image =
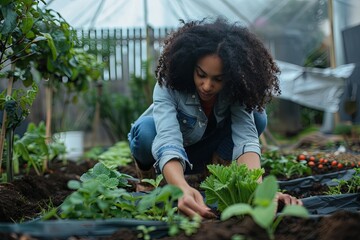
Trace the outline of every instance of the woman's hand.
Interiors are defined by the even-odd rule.
[[[210,208],[205,205],[203,198],[199,191],[191,187],[186,181],[183,172],[182,166],[178,160],[174,159],[165,164],[163,170],[163,174],[168,184],[174,185],[178,187],[183,191],[183,195],[178,201],[178,205],[179,211],[186,215],[190,217],[197,215],[199,215],[204,218],[216,218],[215,214],[211,212]]]
[[[189,186],[190,187],[182,188],[183,192],[183,196],[178,200],[178,207],[180,211],[181,212],[186,215],[190,217],[192,217],[196,215],[199,215],[204,218],[215,218],[216,216],[211,210],[204,202],[203,198],[199,191]]]
[[[286,205],[300,205],[302,206],[303,204],[301,200],[288,194],[283,193],[279,192],[278,191],[275,197],[275,201],[277,202],[281,201],[282,202]]]

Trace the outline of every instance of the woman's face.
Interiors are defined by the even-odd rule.
[[[219,56],[215,54],[207,55],[199,59],[195,67],[194,74],[194,81],[196,89],[202,101],[210,101],[220,92],[223,87],[224,83],[222,78],[223,74],[222,69],[222,62]]]

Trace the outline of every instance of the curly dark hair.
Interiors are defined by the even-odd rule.
[[[195,87],[193,75],[195,66],[198,60],[202,57],[211,54],[216,54],[221,58],[223,65],[223,72],[224,90],[228,91],[228,95],[232,102],[239,101],[245,105],[248,111],[255,109],[261,111],[274,95],[280,94],[278,75],[280,71],[269,52],[255,34],[252,33],[246,28],[237,23],[230,24],[225,18],[218,18],[212,21],[208,19],[186,22],[182,21],[183,26],[167,36],[164,42],[164,48],[160,56],[157,68],[155,72],[157,80],[160,86],[164,85],[173,89],[181,91],[194,91]]]

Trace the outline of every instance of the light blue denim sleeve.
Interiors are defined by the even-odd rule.
[[[153,96],[153,113],[157,134],[152,145],[152,153],[156,162],[155,161],[154,167],[158,172],[162,172],[164,165],[172,159],[178,159],[182,165],[185,172],[186,164],[190,165],[187,155],[183,146],[183,138],[177,118],[177,102],[178,100],[176,91],[169,89],[165,87],[161,87],[157,84],[155,85]]]
[[[234,144],[233,155],[234,160],[243,154],[247,152],[254,152],[261,156],[261,151],[258,134],[254,120],[253,113],[250,113],[245,110],[245,106],[238,104],[234,104],[231,108],[232,130],[232,136]]]

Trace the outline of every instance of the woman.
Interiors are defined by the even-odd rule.
[[[158,173],[162,173],[167,183],[175,185],[182,189],[184,195],[178,202],[178,209],[188,216],[199,215],[206,218],[214,216],[205,204],[201,194],[187,183],[185,179],[185,174],[198,173],[205,170],[207,164],[213,163],[214,157],[230,163],[233,159],[239,164],[245,164],[251,169],[260,167],[260,151],[259,136],[265,128],[267,119],[264,109],[274,94],[280,94],[278,78],[279,70],[269,53],[259,39],[245,28],[236,24],[230,24],[225,19],[219,18],[213,21],[204,20],[188,22],[167,38],[156,71],[157,82],[153,94],[153,104],[140,117],[133,125],[129,134],[130,147],[137,166],[140,178],[148,178],[154,176],[154,170]],[[278,198],[288,204],[302,204],[299,200],[288,195],[279,193]]]

